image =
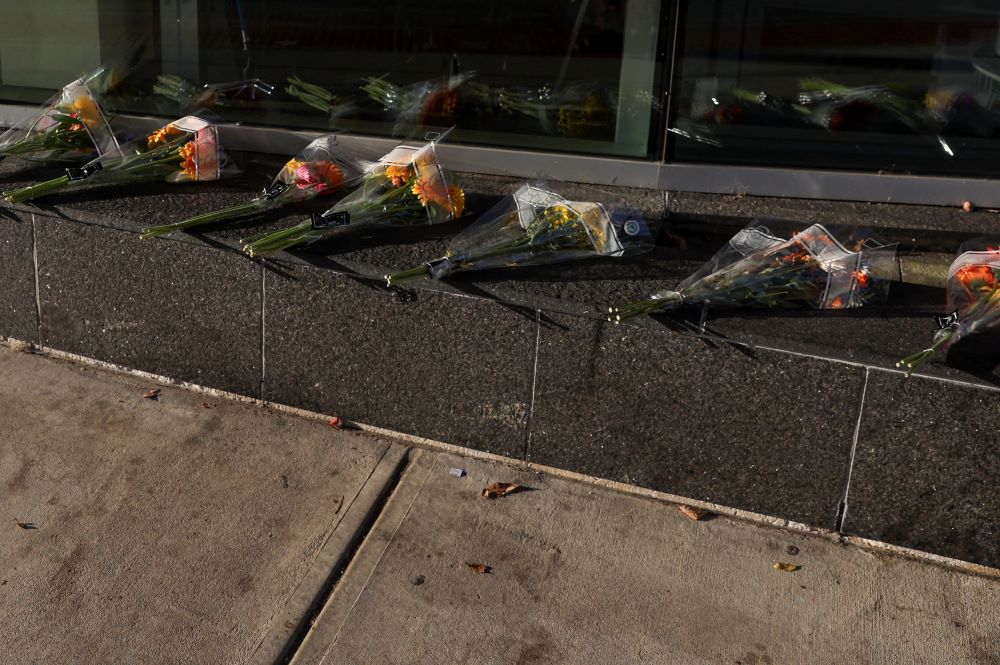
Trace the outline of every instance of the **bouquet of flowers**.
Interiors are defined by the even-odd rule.
[[[394,285],[411,278],[426,277],[440,279],[458,271],[548,264],[604,256],[617,257],[646,250],[652,246],[651,236],[641,215],[637,211],[620,206],[609,207],[599,203],[572,201],[551,190],[543,183],[523,184],[514,194],[507,196],[453,241],[445,256],[412,269],[387,275],[387,284]]]
[[[228,208],[203,214],[175,223],[144,229],[143,237],[160,236],[179,230],[230,219],[255,215],[284,206],[334,194],[358,183],[372,164],[352,154],[340,146],[335,135],[327,135],[314,140],[297,155],[286,163],[272,183],[264,192],[246,203]]]
[[[876,245],[869,237],[856,239],[849,250],[821,225],[813,225],[785,240],[776,236],[763,226],[752,224],[735,235],[708,263],[673,290],[662,291],[645,300],[610,309],[610,320],[617,323],[636,316],[692,305],[725,306],[778,306],[809,305],[818,309],[856,308],[885,297],[889,283],[877,277],[882,272],[880,263],[894,259],[894,248]]]
[[[408,127],[415,127],[431,124],[453,124],[460,101],[460,88],[475,76],[474,71],[455,74],[442,79],[422,81],[406,86],[396,85],[383,78],[367,77],[361,89],[368,94],[369,98],[378,103],[386,110],[396,113],[396,130],[401,131]]]
[[[253,256],[268,254],[302,244],[310,243],[348,231],[373,228],[443,223],[459,217],[464,210],[465,196],[461,187],[453,182],[453,177],[440,165],[435,148],[435,142],[431,141],[421,147],[398,146],[367,171],[356,190],[321,215],[314,215],[310,220],[284,230],[244,240],[246,251]]]
[[[872,85],[852,87],[817,78],[801,80],[798,103],[808,115],[809,122],[831,130],[874,131],[916,131],[927,121],[921,104],[886,85]]]
[[[230,82],[197,86],[179,76],[167,74],[157,75],[157,82],[153,87],[153,93],[173,100],[183,111],[192,111],[201,108],[212,108],[225,105],[231,100],[247,96],[251,99],[256,99],[258,94],[269,95],[274,91],[272,86],[257,78]]]
[[[188,116],[163,126],[145,139],[134,141],[122,146],[120,153],[104,155],[79,168],[68,168],[65,175],[45,182],[4,193],[3,198],[11,203],[18,203],[85,184],[114,184],[144,180],[163,179],[169,182],[191,182],[215,180],[235,170],[220,144],[217,127],[196,116]]]
[[[953,313],[946,317],[939,317],[938,321],[940,328],[935,335],[929,348],[900,360],[896,365],[905,369],[908,375],[917,369],[938,351],[948,347],[967,335],[991,328],[1000,323],[1000,247],[979,251],[965,251],[950,266],[947,284],[947,295],[948,309]]]
[[[100,103],[102,94],[109,79],[107,69],[99,68],[93,72],[67,85],[48,102],[33,116],[0,134],[0,159],[8,155],[42,161],[80,161],[98,155],[120,156],[118,142]]]

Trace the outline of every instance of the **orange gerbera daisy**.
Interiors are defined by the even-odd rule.
[[[869,285],[871,280],[870,276],[867,271],[861,270],[863,271],[856,271],[852,272],[852,276],[855,280],[857,285],[861,288],[867,288]]]
[[[963,285],[971,292],[977,291],[983,294],[988,294],[996,289],[997,285],[995,276],[992,269],[988,266],[982,265],[967,265],[958,270],[956,276]]]
[[[173,136],[177,136],[184,133],[183,130],[178,129],[171,124],[162,127],[149,136],[147,140],[147,144],[150,149],[154,148],[160,145],[166,144]]]
[[[426,207],[429,203],[434,203],[443,207],[450,208],[451,204],[448,197],[448,192],[444,187],[442,181],[436,178],[419,178],[413,185],[411,189],[412,193],[418,197],[422,205]]]
[[[101,115],[96,103],[90,96],[82,96],[73,101],[73,105],[76,115],[74,116],[89,128],[93,128],[101,122]]]
[[[196,181],[198,174],[197,149],[194,141],[191,141],[180,147],[179,154],[182,160],[182,171],[185,176]]]
[[[408,165],[389,164],[385,167],[384,176],[391,180],[394,187],[398,188],[403,186],[412,178],[412,171]]]

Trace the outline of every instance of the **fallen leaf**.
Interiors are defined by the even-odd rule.
[[[327,422],[329,426],[334,428],[338,428],[338,429],[342,427],[342,420],[338,417],[334,416],[329,418]]]
[[[215,405],[204,401],[199,404],[200,408],[205,409],[209,409],[214,408]]]
[[[148,399],[155,400],[160,396],[161,390],[157,388],[155,389],[151,389],[144,394],[143,397],[144,399]]]
[[[484,574],[492,574],[492,567],[486,564],[465,562],[471,571],[477,574],[483,575]]]
[[[22,529],[29,530],[38,529],[37,525],[31,522],[23,522],[15,518],[16,525]]]
[[[693,521],[700,521],[710,515],[709,511],[699,508],[683,505],[678,505],[677,507],[680,512]]]
[[[31,351],[31,345],[27,342],[19,340],[10,340],[9,344],[12,351],[17,352],[22,352],[27,353]]]
[[[773,568],[786,572],[794,572],[800,569],[801,566],[789,563],[781,562],[776,562],[773,566]]]
[[[514,483],[507,483],[495,482],[482,490],[482,497],[489,499],[494,499],[510,495],[522,487]]]
[[[962,207],[963,211],[968,212],[972,212],[974,209],[974,205],[971,201],[965,200],[967,201],[963,201]]]

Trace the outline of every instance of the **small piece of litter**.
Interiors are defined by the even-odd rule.
[[[967,200],[963,202],[962,207],[963,211],[967,212],[971,212],[974,210],[974,206],[972,202]]]
[[[342,427],[342,420],[338,417],[334,416],[329,418],[327,422],[329,426],[334,428],[338,428],[338,429]]]
[[[18,527],[22,529],[29,530],[38,529],[37,525],[31,522],[23,522],[17,519],[14,520]]]
[[[693,521],[700,521],[710,515],[709,511],[699,508],[683,505],[676,506],[680,512]]]
[[[788,545],[785,549],[786,553],[792,556],[795,556],[799,554],[800,550],[797,546],[793,545]]]
[[[797,565],[789,563],[781,562],[776,562],[773,566],[776,570],[780,570],[786,572],[794,572],[800,569],[802,567]]]
[[[507,483],[495,482],[482,490],[482,497],[489,499],[494,499],[506,496],[518,490],[521,486],[514,483]]]
[[[492,567],[486,564],[465,562],[468,568],[473,572],[480,575],[492,573]]]
[[[144,399],[157,400],[161,393],[161,389],[155,388],[157,389],[151,389],[144,394],[143,397]]]
[[[465,470],[458,468],[451,468],[448,473],[452,476],[460,478],[465,476]]]
[[[199,404],[200,408],[205,409],[209,409],[214,408],[215,405],[211,404],[207,402],[204,401]]]

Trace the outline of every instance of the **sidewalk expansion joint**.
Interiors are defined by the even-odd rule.
[[[843,494],[838,506],[834,529],[835,533],[842,534],[845,520],[847,515],[849,495],[852,475],[861,428],[870,373],[870,368],[866,368],[859,398],[857,414],[846,471]]]
[[[291,662],[302,645],[319,616],[336,590],[345,573],[370,535],[376,523],[396,491],[407,469],[411,466],[413,450],[409,449],[402,457],[395,468],[390,478],[364,516],[359,527],[353,533],[346,548],[313,600],[298,626],[292,632],[279,657],[275,662],[284,665]]]

